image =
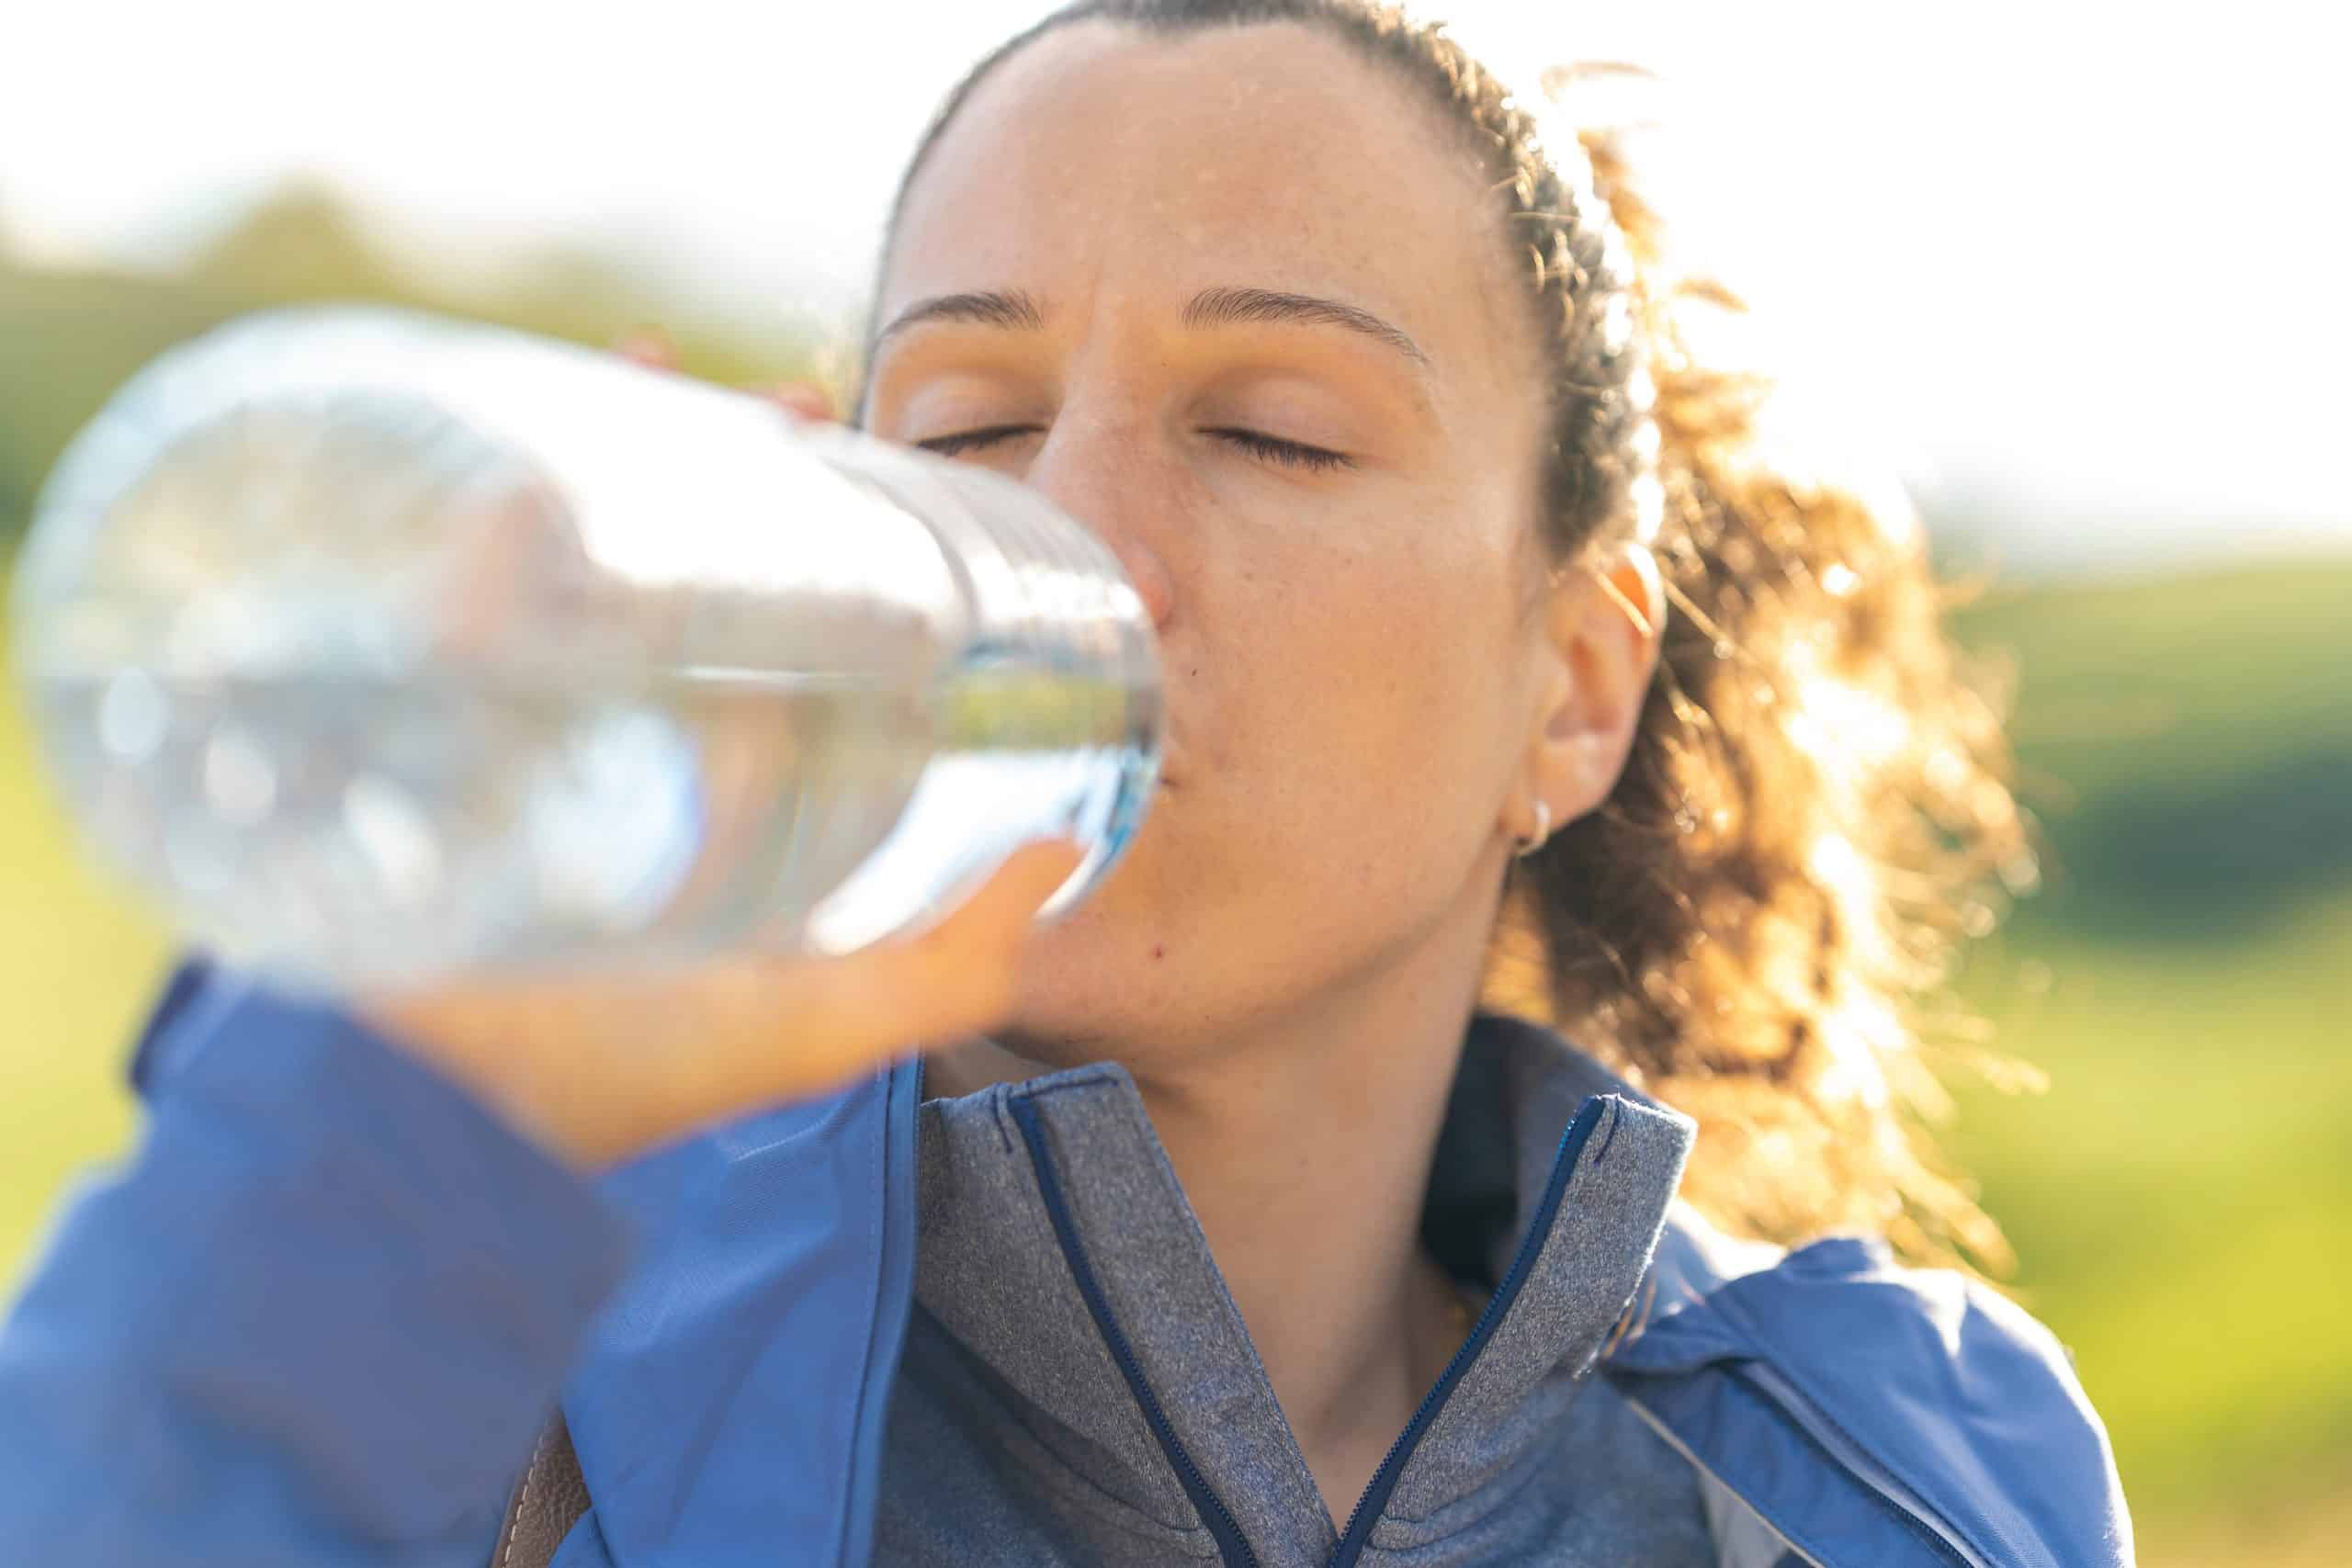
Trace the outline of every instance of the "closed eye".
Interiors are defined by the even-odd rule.
[[[1259,457],[1292,466],[1317,469],[1353,467],[1353,459],[1343,454],[1239,428],[1217,428],[1204,433],[1229,442]]]
[[[1344,454],[1237,427],[1219,427],[1204,432],[1265,460],[1311,469],[1353,468],[1355,459]],[[1038,426],[1023,424],[993,426],[917,441],[916,446],[944,457],[981,447],[1012,436],[1037,432]]]

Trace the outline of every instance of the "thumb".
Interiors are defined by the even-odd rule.
[[[613,352],[624,359],[649,368],[673,370],[679,366],[674,344],[664,332],[657,326],[640,325],[620,335],[614,343]]]
[[[956,906],[915,930],[882,942],[864,954],[888,988],[924,999],[915,1010],[931,1013],[913,1029],[916,1037],[926,1041],[992,1024],[1012,1004],[1019,952],[1030,934],[1036,912],[1076,871],[1085,857],[1085,849],[1071,840],[1058,839],[1030,843],[1016,850]]]
[[[768,399],[797,418],[815,421],[832,422],[839,418],[831,392],[821,386],[807,381],[786,381],[775,384],[764,390]]]

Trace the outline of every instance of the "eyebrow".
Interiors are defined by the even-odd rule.
[[[1034,299],[1023,290],[956,293],[921,299],[899,314],[875,336],[876,348],[896,334],[923,323],[958,321],[1011,329],[1035,331],[1043,329],[1044,316]]]
[[[1402,331],[1370,311],[1338,301],[1308,295],[1255,288],[1220,287],[1203,290],[1187,302],[1179,321],[1193,328],[1266,322],[1338,326],[1383,344],[1425,370],[1430,367],[1427,355]],[[899,313],[875,338],[876,348],[895,334],[926,322],[958,321],[1013,330],[1038,331],[1044,327],[1044,312],[1033,296],[1022,290],[987,290],[944,295],[920,300]]]

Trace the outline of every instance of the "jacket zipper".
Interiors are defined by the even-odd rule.
[[[850,1499],[837,1543],[836,1561],[842,1564],[864,1563],[871,1557],[890,1402],[903,1353],[913,1293],[914,1244],[919,1226],[918,1192],[924,1060],[918,1055],[901,1086],[901,1069],[887,1068],[881,1076],[885,1111],[883,1158],[885,1218],[879,1233],[874,1327],[867,1343],[851,1443]],[[888,1366],[888,1377],[876,1378],[876,1366]]]
[[[1499,1322],[1523,1287],[1536,1258],[1551,1232],[1566,1187],[1590,1134],[1616,1102],[1597,1098],[1582,1107],[1565,1132],[1542,1199],[1502,1282],[1464,1342],[1392,1446],[1356,1506],[1328,1562],[1328,1568],[1351,1568],[1361,1556],[1410,1457],[1470,1366],[1490,1340]]]
[[[1011,1111],[1026,1145],[1057,1241],[1098,1329],[1127,1382],[1146,1421],[1216,1542],[1227,1568],[1257,1568],[1258,1560],[1229,1510],[1216,1495],[1183,1448],[1111,1311],[1110,1304],[1080,1246],[1032,1099],[1017,1094],[1011,1099]]]
[[[1928,1548],[1958,1568],[1991,1568],[1990,1564],[1925,1506],[1909,1488],[1860,1448],[1776,1371],[1761,1362],[1750,1360],[1725,1369],[1728,1374],[1781,1411],[1825,1459],[1871,1489],[1910,1527]]]

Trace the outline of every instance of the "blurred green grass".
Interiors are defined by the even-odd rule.
[[[0,997],[5,997],[6,1028],[0,1028],[0,1280],[10,1279],[21,1269],[70,1172],[122,1148],[132,1128],[131,1104],[119,1079],[125,1043],[161,976],[167,951],[161,931],[82,863],[56,799],[35,766],[12,674],[0,658],[8,690],[0,702],[0,866],[6,867],[6,896],[0,898]]]
[[[835,325],[805,319],[753,321],[719,317],[692,294],[661,295],[626,266],[593,254],[551,247],[493,281],[412,278],[374,251],[362,219],[329,193],[296,186],[266,199],[170,276],[38,269],[0,261],[0,541],[29,513],[36,487],[67,441],[114,388],[162,350],[247,310],[276,305],[364,300],[492,321],[602,347],[645,322],[661,323],[684,369],[733,384],[821,372],[831,362],[818,345],[832,341]]]
[[[2018,1250],[2022,1297],[2064,1337],[2112,1432],[2151,1562],[2352,1562],[2352,567],[2313,564],[2002,595],[1957,617],[1964,640],[2013,660],[2019,675],[2015,721],[2022,791],[2042,821],[2048,886],[1971,958],[1962,990],[1998,1025],[1997,1047],[2048,1069],[2050,1092],[2018,1099],[1963,1088],[1951,1145]]]

